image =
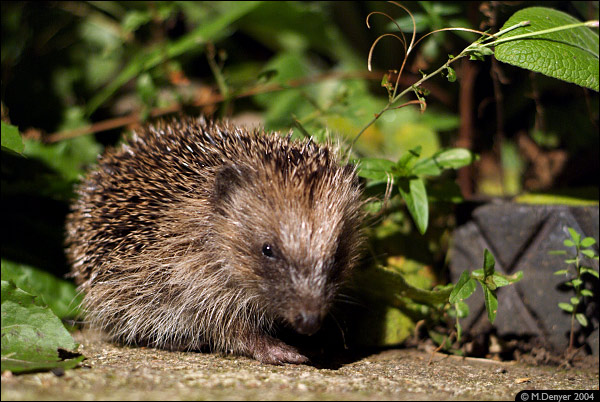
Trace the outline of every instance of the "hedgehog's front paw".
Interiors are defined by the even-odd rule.
[[[250,354],[257,360],[263,363],[278,365],[286,363],[297,364],[302,364],[308,362],[309,359],[305,356],[299,353],[294,347],[290,346],[279,340],[266,335],[256,339],[255,343],[250,348]]]

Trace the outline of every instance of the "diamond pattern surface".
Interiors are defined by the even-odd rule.
[[[499,311],[494,325],[499,335],[531,336],[538,337],[546,346],[558,351],[564,350],[568,345],[570,326],[570,315],[559,309],[557,303],[568,301],[573,294],[572,289],[563,286],[566,277],[553,275],[554,271],[565,268],[564,256],[550,255],[548,251],[566,249],[562,241],[568,237],[566,227],[572,227],[584,236],[590,236],[598,240],[598,207],[582,207],[523,205],[508,203],[482,205],[474,210],[470,221],[456,229],[454,233],[450,264],[451,278],[454,283],[465,269],[473,270],[481,267],[484,248],[489,248],[496,260],[496,270],[508,274],[522,270],[524,275],[522,280],[515,285],[498,289]],[[478,289],[468,301],[471,313],[462,323],[464,327],[476,334],[488,327],[482,291]],[[594,355],[598,355],[598,292],[596,279],[595,300],[591,300],[586,313],[591,325],[579,334],[579,341],[586,343]],[[599,263],[586,259],[597,271]]]

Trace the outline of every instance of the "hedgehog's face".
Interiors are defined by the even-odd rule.
[[[222,244],[229,259],[228,264],[241,283],[256,295],[267,309],[266,313],[289,324],[299,333],[312,334],[318,330],[332,303],[342,282],[355,261],[360,235],[360,192],[354,178],[340,173],[334,176],[333,184],[328,181],[309,188],[302,182],[297,186],[257,175],[248,174],[240,175],[238,168],[226,168],[234,171],[220,171],[218,181],[227,178],[227,197],[218,197],[221,204]]]

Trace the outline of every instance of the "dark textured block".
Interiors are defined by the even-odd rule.
[[[566,249],[562,242],[568,237],[567,227],[572,227],[584,236],[590,236],[598,240],[598,207],[578,207],[505,203],[482,205],[474,210],[471,220],[457,228],[454,234],[450,257],[451,278],[455,282],[463,271],[481,268],[484,248],[489,248],[496,260],[496,270],[509,275],[522,269],[524,275],[522,280],[515,285],[498,289],[499,311],[494,325],[499,335],[533,336],[538,337],[550,348],[561,352],[568,346],[571,321],[571,316],[558,308],[558,302],[567,302],[574,294],[573,290],[562,285],[566,280],[565,276],[552,275],[557,270],[566,268],[564,256],[550,255],[549,251]],[[595,298],[589,301],[586,313],[590,326],[579,334],[578,341],[587,343],[593,354],[598,355],[598,281],[593,278]],[[471,310],[470,316],[463,320],[464,327],[474,333],[479,332],[488,327],[482,292],[479,290],[467,301]],[[585,259],[586,264],[598,269],[598,262]],[[595,244],[596,254],[599,247]]]

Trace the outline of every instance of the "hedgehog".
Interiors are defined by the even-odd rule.
[[[75,189],[77,195],[66,220],[66,253],[71,266],[71,274],[83,295],[83,310],[88,324],[104,331],[115,342],[176,350],[204,350],[247,356],[269,364],[302,364],[309,360],[298,349],[277,338],[277,328],[288,327],[303,335],[312,335],[318,330],[359,258],[363,238],[361,227],[364,216],[361,185],[353,165],[340,163],[339,147],[330,143],[319,145],[310,140],[294,141],[275,132],[239,127],[225,121],[217,122],[201,118],[181,117],[145,126],[119,147],[107,149],[94,167]]]

